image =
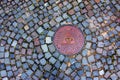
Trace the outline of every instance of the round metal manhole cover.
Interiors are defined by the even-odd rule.
[[[82,48],[84,44],[84,37],[80,29],[79,30],[76,26],[72,25],[64,25],[60,27],[56,32],[54,38],[54,44],[60,53],[62,53],[66,55],[72,55],[78,53]]]

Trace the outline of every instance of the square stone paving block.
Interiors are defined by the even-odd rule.
[[[0,51],[3,52],[4,52],[5,48],[4,46],[0,46]]]
[[[118,76],[114,73],[110,76],[112,80],[117,80],[118,78]]]
[[[88,52],[88,50],[86,49],[82,51],[82,56],[86,56]]]
[[[49,60],[50,63],[54,64],[56,61],[57,60],[53,57],[52,56]]]
[[[33,51],[32,49],[27,49],[27,54],[31,55]]]
[[[52,37],[54,34],[54,32],[53,31],[49,31],[48,34],[48,36]]]
[[[32,5],[28,7],[30,8],[28,9],[33,10],[35,8],[34,5]]]
[[[86,76],[89,77],[91,76],[91,72],[86,72]]]
[[[5,64],[10,64],[10,59],[8,58],[5,59]]]
[[[23,62],[27,61],[26,60],[26,59],[23,55],[21,58],[22,63]]]
[[[61,16],[59,18],[58,16],[55,20],[58,22],[62,21],[63,19]]]
[[[102,48],[98,48],[96,49],[97,53],[102,53],[103,51],[103,49]]]
[[[48,23],[44,23],[46,24],[43,24],[43,27],[46,29],[50,28],[50,25]]]
[[[9,52],[5,52],[5,57],[9,57]]]
[[[9,37],[7,41],[9,45],[10,44],[12,43],[12,39],[10,38]]]
[[[46,37],[46,43],[49,43],[47,44],[52,43],[51,37]]]
[[[17,41],[15,39],[12,44],[13,48],[14,47],[17,45]]]
[[[34,45],[36,46],[40,45],[39,38],[35,38],[34,41]]]
[[[41,27],[39,27],[37,30],[38,33],[40,34],[45,30]]]
[[[62,55],[60,55],[59,58],[60,61],[63,61],[65,57]]]
[[[47,59],[51,57],[52,55],[48,52],[46,53],[45,54],[45,58]]]
[[[4,77],[4,78],[1,79],[3,80],[9,80],[8,77]]]
[[[54,50],[56,50],[54,45],[52,44],[50,45],[48,45],[49,51],[52,53],[56,51]]]
[[[46,61],[43,57],[40,61],[41,64],[44,65],[46,64]]]
[[[119,77],[120,79],[120,71],[118,71],[117,74]]]
[[[4,52],[0,52],[0,58],[3,58],[4,56]]]
[[[35,74],[37,77],[41,77],[43,74],[43,72],[39,70],[38,69],[35,73]]]
[[[80,70],[76,72],[79,74],[77,75],[81,76],[85,73],[84,72],[83,70]]]
[[[88,16],[91,17],[95,14],[94,13],[91,9],[88,13]]]
[[[6,70],[1,70],[3,71],[0,71],[2,77],[8,76],[7,75],[7,74]]]
[[[28,47],[28,43],[22,43],[22,47],[27,48]]]
[[[76,58],[78,61],[82,59],[82,57],[79,53],[76,57]]]
[[[27,74],[26,73],[22,73],[21,77],[22,79],[26,79],[27,78]]]
[[[67,67],[68,66],[64,63],[63,63],[60,68],[61,70],[65,71]]]
[[[41,46],[41,47],[43,51],[44,52],[48,52],[48,48],[46,44],[42,45]]]
[[[28,24],[27,26],[26,24],[24,27],[25,30],[28,30],[29,28]]]
[[[46,64],[44,67],[44,68],[46,71],[50,71],[52,67],[50,64]]]
[[[88,42],[87,41],[86,48],[90,49],[91,48],[91,44],[92,43]]]
[[[82,63],[83,65],[87,65],[88,63],[87,59],[84,57],[83,56]]]
[[[26,53],[26,49],[22,48],[21,53],[21,54],[25,54]]]
[[[94,55],[92,55],[88,57],[88,60],[91,64],[91,62],[95,62],[95,60]]]
[[[35,32],[34,32],[30,35],[34,38],[37,38],[38,36],[39,35]]]
[[[32,70],[27,70],[26,74],[27,72],[27,75],[31,76],[33,72]]]
[[[28,36],[26,40],[29,42],[33,41],[32,40],[32,37]]]
[[[99,73],[100,75],[104,75],[104,70],[100,70]]]
[[[38,67],[35,63],[32,67],[32,70],[35,71]]]
[[[35,49],[37,53],[41,53],[42,52],[42,48],[41,50],[40,46],[36,46],[38,47],[35,47]]]
[[[56,61],[55,66],[56,68],[60,68],[61,64],[60,61]]]

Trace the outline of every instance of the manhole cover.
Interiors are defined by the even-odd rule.
[[[54,38],[54,44],[60,53],[62,53],[66,55],[71,55],[79,52],[82,48],[84,44],[84,37],[80,29],[79,30],[76,26],[70,25],[64,25],[60,27],[56,32]]]

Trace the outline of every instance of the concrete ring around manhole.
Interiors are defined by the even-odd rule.
[[[55,32],[53,42],[55,46],[59,52],[65,55],[72,55],[77,53],[80,52],[84,45],[85,40],[84,37],[83,33],[77,26],[70,24],[66,24],[68,25],[63,25],[59,27],[61,28],[57,28],[59,29]]]

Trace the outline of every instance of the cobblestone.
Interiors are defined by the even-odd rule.
[[[92,40],[92,36],[91,35],[87,35],[89,36],[86,36],[86,40],[91,41]]]
[[[51,39],[51,37],[46,37],[46,43],[48,43],[48,44],[52,42]]]
[[[120,31],[120,26],[117,26],[116,29],[118,31]]]
[[[102,48],[98,48],[96,49],[97,53],[102,53],[103,49],[102,51]]]
[[[92,55],[88,57],[88,61],[90,62],[94,62],[95,60],[94,56]]]
[[[7,79],[9,78],[5,77],[1,80],[9,80]]]
[[[67,66],[65,63],[63,63],[60,68],[61,70],[65,71]]]
[[[0,51],[3,52],[4,52],[5,48],[4,47],[0,47]]]
[[[63,61],[65,57],[62,55],[60,55],[59,58],[60,61]]]
[[[93,75],[95,76],[99,76],[99,72],[97,71],[93,71]]]
[[[89,42],[87,42],[86,47],[87,49],[91,48],[91,43]]]
[[[84,57],[82,60],[82,64],[87,65],[88,63],[87,59]]]
[[[2,77],[8,76],[7,75],[7,74],[6,70],[3,70],[0,72]]]
[[[69,68],[64,72],[68,75],[73,71],[71,70],[73,69]]]
[[[44,65],[46,64],[46,60],[44,58],[40,60],[40,62],[43,66]]]
[[[33,10],[34,9],[34,5],[32,5],[28,7],[30,8],[28,9]]]
[[[55,46],[53,45],[49,45],[48,47],[51,53],[55,52]]]
[[[54,32],[53,31],[49,31],[48,33],[49,34],[47,35],[52,37],[54,34]]]
[[[104,43],[102,42],[98,42],[98,47],[104,47]]]
[[[104,71],[102,70],[98,72],[100,73],[98,74],[103,75],[104,73]]]
[[[52,57],[49,59],[49,63],[50,61],[53,65],[56,61],[57,60],[53,57]]]
[[[55,67],[58,68],[59,68],[61,64],[60,63],[58,60],[55,64]]]
[[[52,67],[50,64],[46,64],[44,67],[44,68],[46,71],[50,71]]]
[[[117,52],[118,56],[120,56],[120,49],[118,49]]]
[[[117,80],[118,78],[118,77],[115,73],[110,76],[112,80]]]
[[[33,72],[32,70],[27,70],[26,74],[27,72],[27,75],[31,76]]]
[[[85,56],[87,55],[88,51],[87,49],[86,49],[82,51],[82,55]]]
[[[62,21],[64,19],[61,17],[57,17],[56,20],[58,22]]]
[[[38,69],[35,73],[36,76],[41,77],[42,76],[42,72],[39,70]]]
[[[41,45],[43,52],[48,52],[48,48],[47,45]]]
[[[45,30],[41,27],[40,26],[37,30],[37,31],[39,34],[43,32]]]
[[[83,70],[79,70],[78,73],[79,77],[80,76],[84,73]]]

